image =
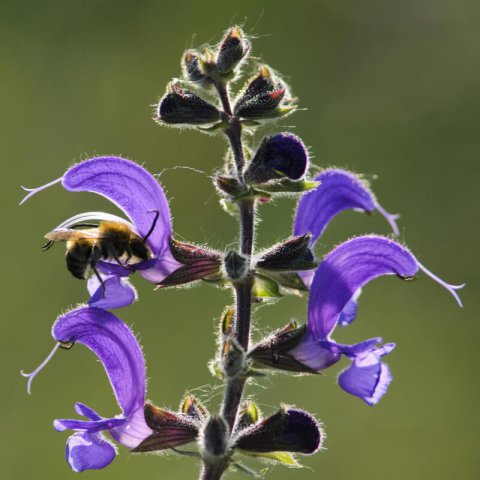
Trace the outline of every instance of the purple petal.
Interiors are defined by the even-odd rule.
[[[69,430],[86,431],[93,433],[102,431],[103,430],[108,430],[115,427],[125,423],[125,418],[121,418],[103,419],[93,421],[89,420],[63,419],[58,419],[54,420],[53,425],[56,430],[59,431]]]
[[[110,433],[115,440],[125,446],[131,449],[136,447],[143,441],[153,433],[153,432],[148,426],[145,421],[144,408],[143,406],[129,416],[128,421],[122,423],[110,430]]]
[[[312,233],[312,245],[316,242],[332,219],[338,214],[346,210],[355,209],[370,212],[377,210],[390,224],[395,234],[399,233],[395,222],[396,216],[388,213],[379,205],[374,196],[365,183],[356,175],[348,171],[337,169],[327,169],[322,172],[314,179],[321,183],[316,189],[303,195],[298,204],[294,227],[294,235],[302,235],[308,232]]]
[[[407,249],[394,241],[383,237],[371,235],[358,237],[343,243],[337,247],[326,256],[316,271],[311,287],[308,310],[308,328],[318,340],[325,340],[334,328],[342,311],[358,289],[378,276],[393,274],[403,277],[411,277],[418,271],[418,265],[416,259]]]
[[[339,385],[346,391],[351,394],[359,397],[371,406],[377,403],[386,392],[391,381],[392,377],[388,366],[381,362],[381,357],[391,352],[394,348],[394,344],[387,344],[382,347],[354,357],[351,366],[340,373],[338,380]]]
[[[170,250],[166,250],[162,255],[161,258],[155,259],[153,265],[148,268],[139,270],[140,274],[147,280],[157,284],[162,281],[172,273],[184,265],[175,260]]]
[[[361,294],[362,289],[359,289],[347,303],[339,316],[338,325],[342,328],[352,323],[355,319],[357,315],[358,305],[358,299]]]
[[[78,401],[75,405],[75,409],[76,413],[85,417],[91,420],[101,420],[101,416],[96,412],[92,409],[86,405]]]
[[[91,434],[87,432],[76,433],[69,437],[66,448],[66,459],[72,469],[76,472],[81,472],[87,470],[94,470],[101,469],[109,465],[114,459],[116,455],[116,451],[113,445],[98,434]]]
[[[327,368],[333,365],[339,361],[341,357],[341,351],[334,351],[330,346],[330,342],[326,341],[320,341],[315,339],[311,332],[307,330],[300,344],[293,349],[289,351],[289,354],[294,357],[297,361],[313,370],[319,371]]]
[[[122,409],[125,417],[127,417],[138,409],[144,407],[146,386],[144,361],[141,349],[134,335],[124,323],[110,312],[94,307],[81,307],[58,318],[53,327],[52,334],[57,341],[82,343],[95,353],[101,361],[106,371],[116,396],[118,403]]]
[[[137,294],[135,289],[130,283],[128,278],[114,276],[108,277],[103,277],[104,285],[104,289],[96,275],[92,275],[88,281],[87,287],[91,297],[87,303],[92,307],[107,309],[124,307],[131,304],[137,300]]]
[[[152,226],[155,216],[154,211],[159,211],[160,215],[155,227],[147,242],[154,254],[158,256],[168,248],[168,242],[172,232],[170,212],[166,197],[161,187],[157,181],[149,172],[139,165],[131,161],[118,157],[96,157],[78,164],[69,169],[63,177],[62,184],[68,191],[85,191],[97,193],[107,198],[120,208],[130,219],[136,227],[138,234],[143,237],[147,235]]]

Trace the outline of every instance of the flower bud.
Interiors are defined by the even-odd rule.
[[[216,61],[217,71],[222,74],[227,74],[232,72],[246,56],[249,51],[251,46],[240,27],[236,26],[228,30],[219,45]]]
[[[283,451],[287,452],[307,454],[311,454],[318,450],[321,446],[323,438],[323,433],[318,423],[314,417],[305,411],[288,407],[282,407],[275,415],[271,416],[257,424],[241,431],[233,447],[249,452],[261,453],[268,452],[279,452]]]
[[[192,395],[187,395],[182,401],[180,408],[180,412],[185,415],[195,420],[202,421],[208,416],[208,412],[204,406]]]
[[[235,306],[227,306],[224,310],[221,320],[221,334],[226,337],[232,334],[236,319],[235,317],[236,313]]]
[[[267,367],[291,372],[302,373],[317,373],[319,372],[298,361],[290,352],[301,343],[304,338],[306,331],[305,326],[298,327],[296,322],[290,322],[287,326],[274,332],[269,336],[254,346],[248,353],[248,358],[254,362],[253,367]]]
[[[196,422],[184,415],[180,414],[156,407],[148,402],[145,406],[145,420],[148,426],[153,430],[153,434],[148,437],[132,450],[134,452],[149,452],[163,450],[172,448],[189,443],[197,438],[199,430]]]
[[[259,409],[256,403],[252,401],[245,401],[239,413],[239,418],[237,427],[240,431],[255,424],[260,420],[261,414]]]
[[[306,235],[297,236],[276,245],[261,255],[261,257],[257,262],[256,266],[261,269],[277,271],[291,271],[308,270],[316,268],[318,265],[310,248],[311,234],[304,234]]]
[[[188,49],[184,54],[181,62],[182,70],[184,78],[190,81],[195,82],[203,82],[208,83],[212,81],[203,71],[201,67],[201,61],[198,53],[196,50]]]
[[[255,120],[275,118],[288,114],[295,109],[294,102],[289,93],[286,85],[281,81],[274,77],[267,67],[262,67],[258,75],[250,80],[243,92],[236,101],[234,108],[234,115],[245,118]]]
[[[246,370],[246,357],[244,349],[241,347],[235,339],[229,339],[224,344],[222,354],[222,359],[223,373],[226,378],[233,378],[245,374]]]
[[[173,256],[176,260],[184,265],[180,267],[165,278],[161,282],[157,283],[158,287],[165,287],[181,285],[202,279],[209,280],[215,280],[220,275],[221,267],[221,256],[219,252],[204,249],[195,245],[190,244],[172,239],[170,242],[170,248]]]
[[[226,255],[224,260],[225,270],[228,276],[231,280],[236,281],[244,277],[247,271],[247,260],[241,255],[234,251],[229,251]]]
[[[158,120],[168,124],[188,124],[192,125],[209,124],[220,121],[220,111],[213,105],[203,99],[191,91],[184,89],[173,83],[168,87],[167,92],[161,100],[158,107]]]
[[[255,184],[261,184],[276,179],[282,179],[286,177],[292,180],[297,180],[303,177],[307,169],[308,163],[308,155],[307,150],[300,138],[293,134],[289,133],[280,133],[275,135],[265,137],[255,154],[245,173],[245,179],[248,183]]]
[[[216,464],[224,458],[227,453],[228,445],[228,427],[224,420],[220,416],[212,415],[205,424],[200,435],[200,449],[202,457],[210,464]]]
[[[215,177],[215,183],[218,189],[222,192],[233,197],[240,195],[245,192],[245,187],[241,185],[239,181],[233,177],[220,175]]]

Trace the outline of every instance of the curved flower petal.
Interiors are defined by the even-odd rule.
[[[351,209],[356,209],[368,212],[378,211],[390,224],[394,233],[398,235],[399,231],[395,221],[398,216],[387,213],[378,203],[375,197],[364,182],[354,173],[339,169],[327,169],[314,178],[321,183],[316,189],[303,195],[298,204],[294,225],[294,235],[302,235],[308,232],[312,234],[312,245],[316,242],[332,219],[340,212]]]
[[[146,423],[144,412],[144,408],[143,406],[129,415],[128,422],[124,422],[110,429],[110,434],[116,441],[130,449],[137,447],[142,442],[153,433]]]
[[[127,278],[114,276],[107,277],[103,277],[103,287],[96,275],[92,275],[87,282],[87,287],[91,297],[88,302],[89,306],[105,309],[118,308],[126,306],[131,304],[137,300],[137,293],[135,289],[131,284]]]
[[[379,348],[375,349],[354,357],[351,366],[340,373],[338,380],[339,385],[346,391],[351,394],[359,397],[371,406],[377,403],[386,392],[392,379],[389,367],[385,364],[381,362],[381,358],[391,352],[395,346],[394,344],[387,344]]]
[[[312,333],[307,330],[300,343],[296,347],[289,351],[289,354],[295,358],[300,363],[306,366],[310,369],[317,372],[333,365],[341,359],[341,352],[330,349],[330,341],[320,341],[315,338]]]
[[[90,420],[62,419],[58,419],[54,420],[53,425],[55,429],[60,432],[67,430],[74,430],[87,431],[91,433],[99,432],[103,430],[108,430],[124,423],[125,419],[123,418],[101,419],[92,421]]]
[[[138,234],[143,237],[147,235],[151,228],[155,217],[154,211],[159,211],[159,217],[154,229],[147,241],[148,245],[156,256],[168,249],[168,241],[172,233],[171,218],[168,203],[162,188],[154,177],[146,170],[138,164],[120,157],[106,157],[96,157],[78,164],[69,169],[62,178],[62,186],[69,191],[85,191],[99,194],[107,198],[124,211],[136,227]]]
[[[107,466],[114,460],[116,453],[114,446],[100,435],[93,433],[84,432],[80,433],[76,433],[69,437],[66,448],[66,460],[75,472],[81,472],[88,469],[92,470],[101,469]]]
[[[58,342],[73,342],[82,343],[96,354],[103,364],[116,396],[118,403],[126,417],[144,406],[146,386],[144,361],[141,349],[134,335],[123,322],[110,312],[94,307],[81,307],[59,317],[53,326],[52,335]]]
[[[362,289],[360,288],[352,297],[347,303],[340,314],[338,321],[338,325],[342,328],[347,326],[354,321],[357,315],[358,303],[358,298],[360,297]]]
[[[326,256],[316,271],[312,284],[309,299],[307,328],[317,340],[325,340],[334,328],[342,311],[358,289],[378,276],[392,274],[402,277],[411,277],[418,271],[418,264],[414,256],[404,247],[390,239],[380,236],[371,235],[358,237],[343,243],[337,247]]]

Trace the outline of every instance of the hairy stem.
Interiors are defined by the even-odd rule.
[[[253,252],[255,217],[255,200],[246,198],[238,202],[240,225],[240,250],[247,260],[247,274],[235,283],[236,312],[235,335],[240,345],[247,351],[249,346],[252,304],[252,295],[253,275],[251,271],[251,259]],[[236,167],[238,181],[244,185],[243,172],[245,161],[242,139],[242,126],[238,118],[233,117],[227,87],[221,83],[216,86],[225,113],[229,119],[229,127],[224,131],[229,141]],[[221,414],[227,423],[232,435],[245,385],[245,378],[241,377],[228,379],[225,389],[224,398],[222,403]],[[228,464],[215,466],[204,464],[200,480],[219,480],[227,468]]]

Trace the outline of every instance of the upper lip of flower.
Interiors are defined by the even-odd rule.
[[[142,351],[134,335],[124,323],[110,312],[95,307],[81,307],[59,317],[53,326],[52,335],[59,342],[74,342],[83,344],[97,355],[104,366],[122,413],[114,417],[104,418],[88,407],[82,404],[76,404],[76,412],[87,417],[87,421],[82,420],[64,419],[55,420],[54,425],[57,430],[71,429],[79,433],[70,437],[68,445],[72,469],[79,469],[78,461],[72,450],[77,446],[78,436],[97,434],[103,430],[108,430],[117,441],[130,448],[134,448],[152,433],[151,429],[146,425],[143,415],[146,391],[146,381],[145,366]],[[95,442],[89,444],[89,448],[94,449],[99,441],[108,452],[104,460],[113,460],[107,441],[100,437],[96,437]],[[98,468],[82,465],[81,468]]]
[[[305,193],[298,203],[293,230],[294,235],[301,235],[310,232],[312,236],[311,245],[313,246],[324,231],[329,223],[338,213],[350,209],[364,211],[370,213],[376,211],[384,217],[391,227],[394,234],[398,237],[400,233],[397,223],[398,215],[388,213],[379,203],[369,188],[368,183],[353,173],[342,169],[328,168],[314,178],[321,184],[315,190]],[[449,284],[434,274],[417,260],[418,267],[431,278],[448,290],[461,307],[462,303],[456,290],[462,289],[464,285],[455,285]],[[299,274],[308,287],[312,280],[312,272],[300,272]]]
[[[141,166],[129,160],[120,157],[106,156],[100,156],[81,162],[68,169],[62,177],[43,186],[33,189],[25,189],[29,191],[21,203],[23,203],[34,194],[59,182],[67,191],[76,192],[89,192],[98,194],[108,199],[126,214],[129,221],[115,215],[99,212],[88,212],[76,215],[61,223],[56,229],[67,228],[75,223],[85,222],[89,220],[111,220],[126,223],[142,238],[148,236],[146,242],[153,255],[154,259],[136,264],[135,269],[140,270],[142,275],[150,281],[158,282],[181,265],[171,256],[169,243],[172,236],[172,224],[168,201],[162,188],[154,176]],[[115,275],[127,275],[131,273],[116,265],[105,265],[103,261],[104,272]],[[153,217],[152,212],[158,212],[158,219],[153,230],[149,233],[152,226]]]

